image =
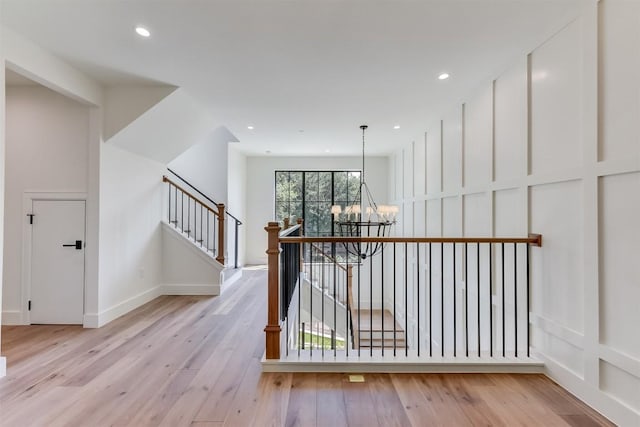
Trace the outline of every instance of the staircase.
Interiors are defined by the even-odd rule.
[[[311,244],[312,250],[315,255],[314,262],[305,263],[306,282],[308,286],[303,286],[303,296],[302,300],[305,310],[310,311],[307,300],[323,301],[323,306],[329,308],[331,314],[323,317],[324,324],[341,334],[345,332],[351,335],[352,349],[405,349],[407,345],[405,330],[389,310],[380,308],[371,308],[368,303],[360,303],[354,298],[353,285],[353,265],[339,262],[324,251],[321,247]],[[350,317],[350,331],[344,331],[345,317],[347,311],[347,306]],[[340,320],[333,324],[333,308],[339,315]],[[320,322],[321,317],[314,311],[311,316]],[[358,310],[359,305],[367,308]],[[315,294],[310,297],[309,292]]]
[[[162,226],[164,246],[163,250],[165,277],[169,285],[178,284],[195,285],[195,290],[205,286],[208,294],[219,295],[223,285],[228,286],[243,275],[237,267],[238,226],[242,223],[225,210],[225,205],[216,203],[178,175],[168,170],[183,183],[163,175],[163,182],[167,184],[167,217]],[[233,263],[229,263],[225,256],[226,231],[226,216],[234,222],[231,228],[235,235]]]
[[[351,308],[353,326],[354,344],[355,348],[405,348],[406,342],[405,332],[398,322],[394,321],[393,314],[388,310],[375,309],[371,310],[367,309],[359,310]]]

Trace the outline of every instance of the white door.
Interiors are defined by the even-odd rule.
[[[31,324],[82,324],[84,308],[84,259],[85,227],[85,201],[51,200],[33,200],[32,205],[33,217],[31,251],[31,286],[30,299],[31,303],[30,320]]]

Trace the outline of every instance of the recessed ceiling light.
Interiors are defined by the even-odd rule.
[[[438,76],[439,81],[440,80],[445,80],[449,78],[451,76],[447,73],[443,73]]]
[[[254,128],[254,126],[250,125],[246,127],[248,128],[246,129],[253,130]]]
[[[400,129],[400,125],[395,125],[394,124],[393,129]]]
[[[146,28],[141,26],[137,26],[135,29],[136,33],[141,36],[146,38],[150,36],[150,31]]]

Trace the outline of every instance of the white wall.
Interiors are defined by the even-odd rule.
[[[216,202],[227,204],[228,159],[229,143],[235,141],[235,137],[224,127],[219,127],[206,136],[203,140],[192,146],[168,163],[168,167]]]
[[[4,224],[4,190],[6,181],[4,172],[5,160],[5,69],[4,65],[5,61],[5,51],[3,38],[0,38],[0,224]],[[0,356],[0,378],[6,375],[6,359]],[[2,296],[2,290],[3,286],[0,282],[0,312],[3,305]],[[3,256],[0,256],[0,277],[3,273]],[[0,242],[4,241],[4,232],[3,227],[0,227]],[[3,254],[3,245],[0,245],[0,255]],[[0,316],[0,327],[3,323],[1,314]],[[0,17],[1,19],[2,9],[0,6]],[[0,329],[0,343],[1,341],[1,327]],[[0,25],[0,32],[2,28]],[[2,350],[0,345],[0,352]]]
[[[88,107],[42,86],[41,85],[6,87],[6,170],[4,239],[3,310],[6,323],[21,323],[23,314],[22,275],[23,226],[26,220],[23,209],[23,197],[25,192],[66,192],[87,193],[88,184],[90,111]]]
[[[274,220],[275,170],[360,170],[362,166],[362,157],[280,157],[263,156],[259,157],[247,157],[246,229],[246,264],[266,264],[267,235],[264,229],[268,222]],[[378,204],[385,204],[388,200],[387,196],[388,186],[387,178],[388,174],[388,157],[366,157],[366,180],[374,198]]]
[[[100,211],[99,308],[97,313],[88,313],[88,324],[101,325],[160,295],[159,285],[162,281],[162,245],[161,222],[163,215],[163,196],[166,192],[161,180],[165,165],[129,152],[113,145],[106,143],[101,145],[100,188]]]
[[[24,75],[41,84],[80,102],[91,106],[89,132],[89,158],[87,210],[87,239],[97,243],[98,213],[98,144],[102,126],[99,106],[102,100],[102,88],[95,82],[50,53],[5,27],[0,26],[0,174],[0,219],[4,220],[5,154],[5,83],[4,78],[5,66]],[[98,264],[97,244],[85,250],[86,263],[85,278],[86,289],[85,300],[86,309],[97,308]],[[4,372],[4,358],[0,358],[0,377]],[[0,234],[5,229],[0,226]],[[0,241],[5,241],[3,236]],[[4,247],[0,251],[3,253]]]
[[[640,2],[605,0],[587,6],[581,16],[495,79],[442,115],[442,122],[428,126],[426,141],[408,145],[394,154],[392,179],[398,204],[410,212],[426,212],[426,235],[523,236],[530,232],[543,234],[543,247],[531,250],[532,280],[532,351],[544,360],[548,375],[619,425],[640,426],[640,339],[636,328],[640,323],[640,274],[638,242],[640,238],[640,145],[636,128],[640,112]],[[424,219],[402,213],[404,234],[411,235],[420,230]],[[426,192],[413,192],[422,187],[422,169],[426,169]]]
[[[230,145],[228,155],[228,188],[227,209],[240,220],[244,222],[246,217],[247,189],[247,156]],[[246,224],[242,224],[238,230],[238,265],[241,266],[245,264],[246,240]],[[228,245],[227,250],[229,262],[233,262],[234,250],[234,233],[235,221],[228,218],[227,227]]]

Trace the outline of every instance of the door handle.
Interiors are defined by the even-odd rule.
[[[82,248],[82,241],[80,240],[76,240],[74,244],[64,244],[61,246],[66,247],[75,247],[76,250],[81,250]]]

